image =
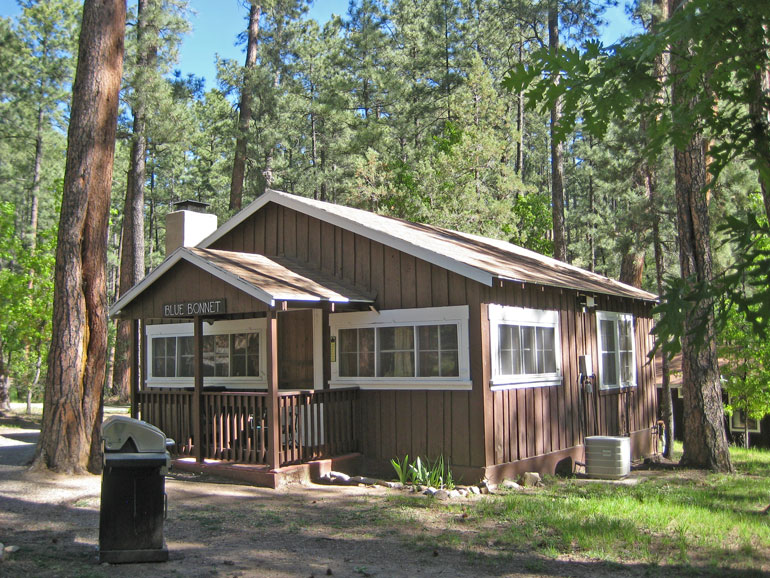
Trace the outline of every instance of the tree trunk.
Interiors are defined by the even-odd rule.
[[[252,2],[250,7],[247,49],[247,53],[239,106],[239,115],[235,154],[232,171],[229,209],[234,210],[240,210],[242,203],[246,161],[248,130],[252,115],[253,88],[251,81],[251,72],[256,64],[259,21],[261,14],[261,5]]]
[[[683,465],[706,468],[716,471],[732,471],[725,429],[716,343],[713,299],[707,298],[699,301],[691,314],[687,315],[683,323],[682,348],[682,362],[684,405],[684,444]],[[706,155],[707,143],[702,134],[695,134],[684,148],[675,148],[675,180],[681,277],[691,283],[709,283],[712,279],[712,263],[710,241],[710,225],[708,212]],[[696,105],[681,84],[675,82],[672,93],[672,100],[675,106],[692,107]],[[676,76],[678,60],[688,51],[687,45],[678,45],[672,50],[671,73]],[[669,14],[682,1],[669,0]]]
[[[632,245],[622,256],[619,281],[641,289],[644,268],[645,252],[636,250]]]
[[[129,169],[123,215],[119,284],[118,297],[122,296],[144,277],[145,250],[144,233],[144,192],[146,176],[146,161],[147,147],[145,102],[147,89],[139,81],[140,86],[134,86],[133,129]],[[120,401],[124,402],[128,400],[130,392],[130,367],[129,362],[131,321],[121,319],[117,321],[116,349],[112,377],[112,386]],[[137,64],[138,70],[137,78],[141,79],[141,69],[149,70],[155,63],[157,35],[151,39],[145,38],[148,31],[147,12],[149,0],[139,0],[137,4],[137,41],[138,45]]]
[[[103,409],[102,400],[107,342],[106,285],[105,279],[107,232],[120,83],[122,71],[126,9],[125,0],[86,0],[83,9],[77,69],[73,92],[55,270],[52,335],[41,431],[33,467],[69,473],[90,471],[97,472],[101,469],[100,432]]]
[[[563,171],[563,144],[555,136],[561,117],[562,102],[558,98],[551,109],[550,133],[552,192],[552,209],[554,258],[567,262],[567,252],[565,228]],[[559,48],[559,11],[558,0],[550,0],[548,11],[549,50],[554,54]],[[554,82],[560,82],[557,77]]]
[[[662,221],[661,204],[658,195],[658,182],[657,167],[645,160],[643,167],[644,180],[650,208],[654,214],[652,223],[653,243],[656,271],[656,279],[658,294],[662,296],[664,289],[664,278],[665,270],[664,255],[660,231],[660,225]],[[659,400],[664,429],[665,442],[663,456],[669,460],[672,456],[675,431],[674,426],[673,401],[670,380],[669,358],[664,353],[662,357],[661,376],[661,396]],[[653,32],[658,23],[668,19],[668,7],[667,0],[654,0],[655,15],[652,22]],[[656,58],[655,67],[656,77],[662,80],[668,69],[667,57],[663,53]],[[656,98],[664,98],[662,88]],[[642,130],[646,133],[647,128],[645,122]]]

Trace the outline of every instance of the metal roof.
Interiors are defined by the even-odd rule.
[[[268,203],[272,202],[330,223],[437,265],[489,286],[497,279],[502,279],[625,297],[650,301],[658,300],[654,294],[503,241],[383,216],[362,210],[301,197],[273,190],[268,190],[202,242],[198,247],[207,247],[235,228]]]
[[[178,249],[158,267],[117,301],[110,309],[110,315],[116,315],[177,263],[186,261],[249,295],[271,306],[281,301],[300,302],[360,303],[369,304],[373,303],[372,297],[329,276],[286,257],[268,257],[256,254],[198,248],[183,247]]]

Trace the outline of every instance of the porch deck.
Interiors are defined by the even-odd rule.
[[[162,388],[147,388],[136,393],[139,417],[161,429],[167,436],[176,442],[175,455],[181,458],[196,457],[198,464],[213,460],[220,463],[263,466],[270,471],[269,453],[271,443],[277,444],[277,467],[283,468],[355,453],[360,449],[360,428],[359,393],[357,388],[313,391],[278,391],[277,396],[278,429],[272,429],[269,423],[268,392],[202,392],[200,406],[200,440],[195,440],[196,416],[194,410],[194,391]],[[280,432],[276,439],[270,440],[269,431]]]

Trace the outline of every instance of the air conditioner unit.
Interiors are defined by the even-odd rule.
[[[600,436],[587,436],[585,440],[585,455],[586,473],[588,477],[603,479],[620,479],[626,477],[630,472],[631,456],[630,437]]]

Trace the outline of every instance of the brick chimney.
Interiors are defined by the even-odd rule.
[[[166,256],[170,255],[173,251],[182,246],[187,247],[195,246],[214,232],[218,227],[217,216],[206,212],[210,204],[191,200],[184,200],[173,203],[174,211],[167,214],[166,219]]]

